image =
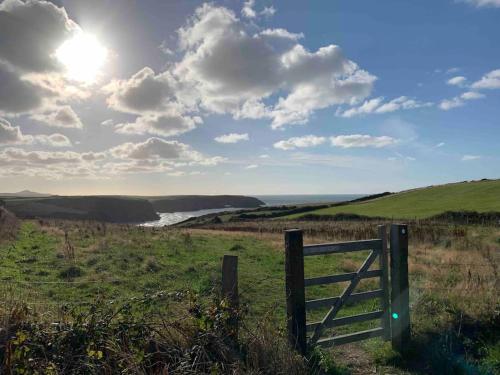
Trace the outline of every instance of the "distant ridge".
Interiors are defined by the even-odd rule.
[[[52,194],[48,194],[35,192],[28,190],[23,190],[23,191],[12,193],[0,193],[0,196],[9,197],[24,197],[28,198],[43,197],[48,197],[52,196]]]

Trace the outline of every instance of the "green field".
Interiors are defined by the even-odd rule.
[[[369,201],[331,207],[308,212],[306,214],[323,215],[333,215],[343,213],[354,214],[372,217],[380,217],[400,219],[427,218],[449,211],[500,212],[500,180],[488,180],[473,182],[455,183],[412,190],[407,191]],[[288,215],[287,218],[297,218],[305,214]]]
[[[120,306],[155,295],[194,295],[208,311],[211,301],[221,286],[221,257],[226,254],[238,255],[239,293],[243,308],[243,326],[250,335],[265,322],[273,338],[283,337],[286,322],[285,315],[284,261],[282,234],[252,233],[138,227],[125,225],[107,225],[94,222],[44,221],[23,221],[16,240],[0,242],[0,322],[12,319],[12,312],[25,311],[22,316],[38,340],[31,343],[30,350],[37,350],[45,338],[30,323],[67,321],[73,318],[67,311],[94,311],[96,306]],[[498,258],[494,250],[500,240],[500,232],[494,228],[465,227],[439,230],[431,239],[422,235],[428,232],[416,226],[411,228],[410,261],[410,292],[413,330],[417,347],[438,350],[454,331],[454,324],[466,325],[470,321],[474,322],[474,335],[481,335],[481,340],[476,339],[467,360],[485,368],[500,368],[500,343],[490,337],[499,324],[494,320],[495,302],[494,286],[498,281]],[[305,258],[305,277],[322,276],[356,271],[362,263],[368,252],[310,257]],[[135,319],[147,325],[160,323],[166,316],[172,320],[182,319],[192,304],[190,297],[173,298],[157,299],[143,311],[141,305],[132,313]],[[378,338],[361,343],[358,350],[371,361],[377,361],[392,374],[420,373],[403,371],[393,366],[393,355],[388,344]],[[334,240],[366,238],[367,222],[335,223],[343,237]],[[306,300],[340,295],[346,283],[306,288]],[[349,316],[380,309],[377,299],[347,305],[338,316]],[[379,320],[334,328],[336,334],[377,327]],[[355,292],[378,289],[378,279],[361,281]],[[308,322],[319,321],[325,314],[325,309],[307,313]],[[108,356],[116,343],[102,340]],[[61,350],[73,350],[65,341],[59,341]],[[122,320],[127,317],[121,313],[108,319]],[[49,329],[43,333],[55,338],[59,336]],[[439,358],[435,366],[449,366]],[[339,352],[336,348],[327,355],[335,357]],[[312,241],[310,235],[306,234],[305,243]],[[132,334],[136,331],[125,330],[121,334]],[[459,343],[471,339],[466,335]],[[269,342],[266,351],[276,343]],[[330,236],[337,231],[326,230]],[[88,335],[92,345],[94,336]]]

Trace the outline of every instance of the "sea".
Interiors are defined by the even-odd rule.
[[[296,205],[303,204],[314,204],[338,202],[353,200],[365,196],[358,194],[328,194],[324,195],[253,195],[265,203],[266,206]],[[241,208],[221,208],[217,209],[208,209],[185,212],[159,213],[160,219],[154,221],[150,221],[139,224],[140,226],[151,227],[161,227],[175,224],[186,220],[193,217],[197,217],[218,212],[241,210]]]

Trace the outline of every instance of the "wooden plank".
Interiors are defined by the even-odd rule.
[[[387,243],[387,231],[385,225],[378,225],[378,235],[382,242],[382,246],[379,258],[379,267],[382,272],[382,275],[380,279],[380,288],[383,292],[381,296],[381,303],[382,309],[384,313],[381,318],[381,325],[384,330],[384,334],[383,336],[386,341],[390,340],[390,307],[389,284],[389,278],[388,274],[389,270],[388,260]]]
[[[310,286],[328,284],[342,282],[350,281],[354,279],[358,274],[357,272],[352,272],[350,273],[340,274],[327,276],[323,276],[312,278],[308,278],[304,280],[305,286]],[[382,270],[368,270],[359,278],[364,279],[378,277],[382,275]]]
[[[345,303],[353,303],[357,302],[381,297],[383,292],[380,288],[377,290],[369,291],[351,294]],[[334,305],[336,301],[341,297],[338,296],[336,297],[332,297],[320,299],[306,301],[306,309],[310,310],[323,307],[330,307]]]
[[[329,338],[322,339],[317,341],[317,345],[318,345],[324,348],[340,345],[363,340],[383,335],[383,328],[381,327],[349,334],[336,336]]]
[[[391,241],[390,245],[391,267],[391,312],[392,316],[391,327],[391,336],[392,346],[394,350],[401,352],[408,348],[411,335],[410,331],[409,292],[408,269],[408,227],[404,224],[392,224],[390,236]]]
[[[371,250],[377,251],[381,249],[382,244],[380,239],[369,239],[371,240],[350,241],[346,242],[332,243],[319,244],[309,245],[304,246],[304,256],[321,255],[335,253],[341,253],[358,251]]]
[[[285,233],[285,274],[286,294],[288,339],[291,346],[297,350],[300,354],[305,355],[307,350],[305,298],[304,275],[303,238],[301,230],[287,230]]]
[[[238,334],[238,328],[237,311],[239,308],[238,281],[238,275],[237,271],[238,267],[238,256],[232,255],[224,255],[222,265],[222,294],[224,298],[226,298],[232,310],[231,312],[232,316],[229,320],[229,325],[231,329],[228,336],[233,340],[237,340]]]
[[[325,325],[325,328],[331,328],[354,323],[368,321],[378,319],[380,319],[383,314],[383,310],[379,310],[371,312],[333,319],[329,323]],[[321,324],[321,322],[315,322],[306,325],[307,331],[311,331],[317,329],[315,328]]]
[[[347,299],[356,287],[364,274],[366,273],[378,255],[378,252],[372,250],[369,255],[358,271],[356,276],[352,279],[350,283],[344,290],[339,299],[322,320],[320,325],[315,329],[313,334],[311,338],[311,342],[316,342],[319,338],[325,325],[335,318],[336,315]]]

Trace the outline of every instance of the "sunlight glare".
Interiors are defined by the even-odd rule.
[[[106,48],[101,45],[95,36],[83,32],[66,41],[55,51],[56,58],[65,66],[68,78],[87,83],[91,83],[95,80],[107,58],[108,52]]]

